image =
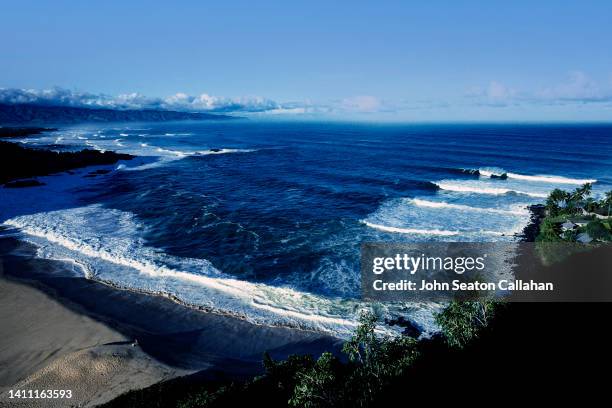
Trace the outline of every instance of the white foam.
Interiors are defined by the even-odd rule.
[[[146,170],[162,166],[179,158],[179,157],[172,158],[170,157],[163,157],[150,162],[135,166],[128,166],[123,164],[118,166],[116,170],[129,171],[137,171]]]
[[[512,209],[506,210],[507,209],[490,208],[476,207],[465,205],[442,202],[431,201],[420,199],[409,199],[410,202],[417,206],[427,208],[450,209],[473,212],[493,213],[498,214],[515,215],[520,216],[529,214],[528,209],[523,205],[515,205]]]
[[[169,149],[153,146],[147,146],[145,147],[150,147],[155,149],[155,151],[164,155],[171,155],[179,157],[193,156],[210,155],[222,154],[237,153],[245,153],[254,152],[256,149],[236,149],[232,148],[214,149],[194,151],[186,151]]]
[[[494,176],[500,177],[504,175],[504,174],[510,179],[538,182],[556,184],[570,184],[581,185],[587,183],[596,183],[597,179],[578,179],[555,175],[527,175],[510,172],[500,168],[490,167],[477,169],[481,176],[490,178]]]
[[[506,173],[506,171],[502,169],[498,168],[494,168],[487,167],[489,168],[482,168],[478,169],[478,173],[482,176],[484,177],[501,176]]]
[[[569,178],[561,176],[547,175],[525,175],[514,173],[507,173],[508,178],[530,181],[541,182],[556,184],[569,184],[582,185],[586,183],[595,183],[598,181],[595,179],[577,179]]]
[[[480,186],[460,183],[446,182],[437,182],[435,183],[440,189],[444,190],[467,193],[482,194],[500,195],[512,193],[525,195],[538,198],[546,198],[547,194],[543,193],[529,192],[504,188]]]
[[[174,257],[148,246],[141,236],[144,228],[132,214],[112,209],[106,209],[99,205],[90,206],[15,217],[6,221],[5,225],[18,228],[29,236],[32,242],[42,247],[41,256],[55,259],[70,259],[82,266],[86,277],[109,283],[121,287],[155,293],[168,294],[186,304],[209,309],[213,311],[235,315],[260,324],[284,325],[328,332],[343,337],[350,335],[356,326],[358,311],[367,306],[356,301],[327,298],[288,288],[244,281],[234,278],[219,271],[208,261],[204,259]]]
[[[458,235],[459,231],[449,231],[434,229],[429,230],[423,229],[404,228],[389,226],[378,224],[372,223],[368,221],[363,221],[363,223],[369,227],[387,232],[407,234],[431,235],[450,236]]]
[[[85,141],[85,144],[90,147],[94,149],[95,150],[102,152],[100,153],[105,153],[106,151],[107,150],[94,143],[89,141]]]
[[[257,151],[254,149],[238,149],[224,148],[226,149],[210,150],[198,151],[193,153],[193,154],[198,155],[212,155],[218,154],[239,153],[247,153]]]

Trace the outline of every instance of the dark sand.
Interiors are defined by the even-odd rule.
[[[141,388],[172,377],[200,371],[205,379],[245,379],[262,372],[262,355],[266,350],[275,358],[284,358],[291,353],[309,353],[317,355],[326,350],[337,350],[340,346],[340,340],[322,334],[288,328],[259,326],[237,318],[209,313],[189,308],[163,297],[121,290],[75,276],[64,262],[35,259],[32,247],[9,237],[0,238],[0,325],[2,332],[0,343],[0,393],[16,385],[30,389],[67,389],[80,390],[80,403],[91,406],[108,400],[131,389]],[[55,401],[61,406],[67,402]],[[131,344],[136,338],[137,346]]]
[[[0,277],[0,319],[2,330],[0,338],[0,407],[38,407],[91,406],[106,402],[132,389],[147,387],[157,382],[183,375],[191,372],[165,365],[148,356],[138,347],[133,345],[120,333],[84,315],[76,313],[42,291],[24,284]],[[72,399],[10,399],[9,390],[72,390]]]

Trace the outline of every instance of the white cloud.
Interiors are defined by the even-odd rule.
[[[205,93],[195,96],[179,93],[163,98],[148,97],[138,93],[131,93],[114,96],[74,91],[61,88],[55,88],[42,90],[28,89],[2,88],[0,92],[0,103],[13,104],[34,104],[79,107],[125,109],[155,109],[208,112],[259,112],[278,111],[288,108],[283,105],[269,99],[258,97],[251,97],[229,98],[212,96]]]
[[[341,102],[340,107],[345,110],[351,111],[362,112],[375,112],[379,111],[382,107],[383,103],[377,98],[373,96],[367,95],[361,95],[343,99]]]
[[[536,97],[546,100],[559,101],[594,102],[608,101],[612,100],[612,90],[610,86],[606,87],[601,86],[590,78],[584,73],[580,71],[575,71],[570,73],[568,81],[548,88],[545,88],[536,93]]]
[[[466,96],[473,98],[481,105],[501,106],[525,104],[564,104],[577,103],[584,104],[591,103],[612,102],[612,83],[602,85],[588,77],[585,73],[580,71],[570,72],[566,81],[555,85],[535,90],[524,90],[519,92],[496,81],[491,81],[486,88],[478,87],[473,88],[467,92]]]

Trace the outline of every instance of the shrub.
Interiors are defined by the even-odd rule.
[[[481,334],[484,329],[489,325],[495,313],[498,303],[493,301],[486,300],[484,301],[475,301],[463,302],[453,301],[441,312],[436,315],[436,322],[440,326],[448,344],[454,347],[463,348],[472,340]]]
[[[289,401],[289,405],[296,407],[313,408],[334,406],[344,399],[342,389],[342,385],[339,380],[341,371],[341,364],[333,354],[327,352],[322,354],[313,366],[306,370],[302,370],[298,373],[299,381],[295,386],[292,398]]]
[[[600,220],[595,220],[588,223],[586,227],[586,231],[591,238],[598,240],[607,241],[611,240],[611,234],[605,226]]]

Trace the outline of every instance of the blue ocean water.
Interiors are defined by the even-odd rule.
[[[292,122],[237,120],[219,121],[75,126],[36,138],[22,139],[23,143],[59,150],[73,150],[85,147],[131,153],[139,158],[116,165],[111,173],[91,178],[79,174],[57,178],[49,177],[48,186],[35,191],[2,191],[7,205],[0,207],[1,222],[21,230],[24,238],[39,245],[39,256],[73,261],[85,275],[120,287],[164,294],[189,305],[243,317],[257,323],[289,325],[344,335],[354,328],[356,315],[364,306],[359,300],[359,247],[363,241],[488,241],[515,240],[530,218],[526,206],[541,202],[554,187],[573,189],[585,182],[594,182],[594,196],[612,189],[612,125],[417,125]],[[438,304],[379,305],[382,314],[404,314],[426,329],[432,326],[432,312]],[[508,179],[490,177],[507,173]]]

